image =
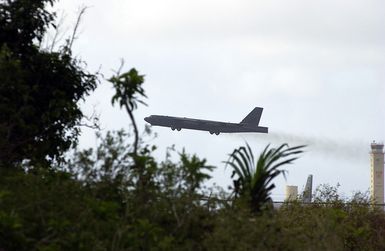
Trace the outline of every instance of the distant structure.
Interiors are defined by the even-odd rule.
[[[313,175],[309,175],[307,179],[307,180],[303,194],[303,198],[302,199],[303,203],[311,203],[312,199],[312,191],[313,179]]]
[[[372,144],[371,142],[370,162],[371,166],[371,183],[370,187],[371,197],[372,201],[377,204],[384,204],[384,153],[383,148],[384,150],[384,144],[382,143],[376,143],[374,140]]]
[[[286,188],[285,201],[292,201],[297,199],[298,195],[298,186],[291,186],[287,185]]]

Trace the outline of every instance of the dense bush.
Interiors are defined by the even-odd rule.
[[[10,0],[8,1],[0,1],[0,166],[14,168],[19,164],[27,160],[34,164],[48,164],[55,160],[60,160],[64,152],[69,149],[71,145],[77,142],[77,137],[80,132],[79,125],[83,117],[78,102],[83,99],[96,88],[97,76],[90,74],[82,68],[81,62],[72,56],[70,44],[66,43],[56,51],[43,50],[40,45],[48,27],[54,26],[55,14],[47,12],[46,5],[53,4],[54,0]]]
[[[68,163],[50,170],[36,168],[27,172],[4,169],[0,176],[0,247],[6,250],[218,250],[380,250],[384,248],[385,216],[382,209],[370,205],[366,195],[357,194],[347,201],[341,199],[336,188],[325,185],[317,189],[313,204],[302,204],[298,201],[283,204],[279,209],[272,209],[268,207],[257,213],[248,204],[218,188],[207,188],[203,185],[210,177],[213,166],[207,166],[205,161],[180,151],[169,150],[166,160],[159,162],[152,158],[152,147],[144,146],[140,148],[138,162],[129,161],[130,146],[124,143],[131,137],[124,132],[114,132],[100,138],[99,148],[76,152]],[[138,163],[142,165],[141,170],[146,170],[146,189],[142,189],[136,172]]]
[[[207,250],[383,250],[385,246],[384,239],[381,237],[385,229],[384,222],[385,218],[384,209],[370,206],[367,197],[363,197],[359,194],[355,195],[351,200],[343,201],[337,197],[337,189],[326,185],[319,188],[314,203],[310,204],[303,204],[299,202],[284,203],[280,209],[265,211],[257,216],[251,214],[247,208],[235,208],[220,210],[216,216],[214,231],[208,233],[204,243]],[[331,189],[335,192],[330,193]]]

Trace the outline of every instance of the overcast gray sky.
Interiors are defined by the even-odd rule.
[[[236,122],[240,121],[255,106],[265,107],[260,125],[269,127],[271,133],[267,135],[246,134],[213,136],[206,132],[184,130],[176,133],[167,128],[153,127],[158,136],[154,143],[161,147],[156,154],[160,159],[164,157],[166,147],[175,144],[179,150],[185,147],[187,151],[208,159],[208,163],[219,167],[214,174],[214,181],[224,187],[230,184],[230,172],[221,163],[233,149],[248,141],[256,152],[260,152],[266,144],[271,143],[276,146],[285,142],[295,145],[304,143],[309,144],[306,154],[293,165],[286,167],[289,172],[286,182],[283,178],[278,179],[274,193],[275,200],[282,200],[285,185],[298,185],[302,190],[308,174],[314,174],[314,184],[328,183],[333,185],[340,182],[342,191],[348,196],[353,191],[369,189],[369,145],[372,140],[384,141],[385,137],[385,2],[381,0],[355,1],[350,0],[316,1],[294,0],[236,0],[109,0],[65,0],[56,6],[66,13],[65,27],[69,27],[74,23],[77,11],[81,5],[89,6],[80,28],[81,32],[74,46],[75,53],[88,63],[89,70],[97,70],[101,65],[101,72],[108,78],[119,65],[122,57],[125,61],[126,70],[135,67],[146,76],[145,88],[149,98],[147,107],[140,108],[136,114],[140,126],[144,126],[143,118],[151,114],[158,114]],[[102,126],[106,129],[128,128],[129,120],[125,113],[111,107],[110,102],[113,92],[111,84],[104,82],[82,107],[90,114],[94,105],[101,116]],[[81,140],[82,146],[86,147],[95,145],[93,133],[85,130]]]

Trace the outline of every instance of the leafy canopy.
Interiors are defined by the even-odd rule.
[[[24,160],[30,160],[32,164],[46,164],[54,160],[58,160],[63,152],[70,148],[72,144],[76,143],[80,130],[78,125],[84,116],[77,103],[96,88],[97,78],[94,74],[89,73],[82,69],[80,61],[72,57],[70,48],[66,45],[62,46],[58,51],[50,52],[41,49],[39,45],[43,38],[49,26],[54,26],[55,14],[45,10],[47,3],[51,5],[56,1],[50,0],[39,0],[33,1],[19,0],[0,1],[0,155],[0,165],[7,166],[20,163]]]

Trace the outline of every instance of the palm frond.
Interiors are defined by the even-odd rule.
[[[304,145],[293,147],[289,147],[288,144],[283,144],[276,148],[270,148],[270,145],[267,145],[259,156],[259,157],[256,163],[250,146],[246,142],[246,146],[242,146],[235,150],[229,155],[229,159],[225,163],[233,169],[232,177],[234,184],[234,192],[236,197],[243,196],[249,196],[252,210],[259,211],[266,202],[271,201],[271,192],[275,187],[273,180],[281,174],[286,178],[286,170],[281,170],[280,167],[294,162],[303,151]]]

